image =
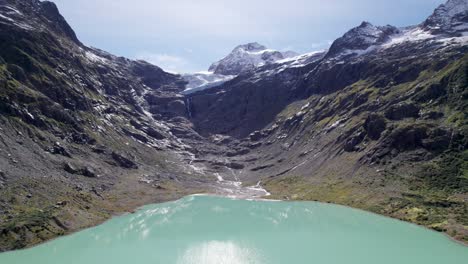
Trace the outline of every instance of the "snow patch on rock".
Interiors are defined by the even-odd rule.
[[[226,75],[216,74],[212,72],[200,72],[192,74],[187,74],[181,75],[188,83],[184,92],[184,94],[188,94],[203,90],[217,86],[222,84],[236,77],[235,75]]]

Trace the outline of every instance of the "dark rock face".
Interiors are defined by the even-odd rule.
[[[374,157],[378,157],[381,158],[388,155],[396,155],[399,153],[403,153],[407,151],[419,150],[423,151],[421,158],[413,157],[413,161],[418,161],[426,159],[429,153],[436,155],[452,147],[450,145],[456,132],[450,131],[440,127],[432,127],[426,124],[417,124],[411,125],[405,124],[407,125],[402,125],[395,128],[383,138],[380,145],[376,150]],[[455,149],[461,147],[459,145]]]
[[[58,8],[54,3],[49,1],[27,0],[19,1],[21,0],[2,0],[0,10],[8,11],[7,5],[14,7],[18,7],[21,13],[13,12],[9,12],[7,17],[16,21],[20,25],[27,29],[39,27],[44,24],[46,24],[49,30],[55,34],[68,38],[77,44],[81,45],[72,28],[68,24],[59,12]]]
[[[63,156],[71,158],[71,155],[68,150],[65,149],[60,143],[56,142],[53,147],[49,148],[48,151],[53,154],[59,155],[63,155]]]
[[[60,13],[55,3],[47,1],[44,1],[40,3],[43,10],[43,12],[42,12],[49,21],[52,28],[56,30],[58,32],[63,32],[64,35],[73,40],[76,44],[81,44],[72,28],[71,28]]]
[[[123,132],[127,135],[131,137],[135,138],[135,139],[145,143],[149,143],[147,142],[149,141],[147,137],[138,132],[128,131],[130,130],[124,129],[123,128]]]
[[[182,116],[186,116],[186,109],[187,109],[184,101],[182,100],[173,100],[175,101],[170,101],[168,104],[168,108],[171,109],[171,112],[177,115]]]
[[[251,140],[253,141],[257,141],[264,137],[265,135],[260,131],[256,131],[254,132],[249,135]]]
[[[262,128],[274,119],[277,114],[289,103],[295,99],[300,98],[301,90],[290,91],[279,77],[256,84],[240,80],[236,82],[231,81],[225,88],[223,93],[208,90],[196,94],[190,95],[192,106],[192,110],[194,114],[191,120],[194,122],[196,130],[205,136],[207,133],[220,134],[225,134],[237,137],[245,137],[254,131]]]
[[[88,166],[80,166],[71,164],[71,163],[68,162],[64,164],[64,170],[69,173],[72,174],[82,175],[86,177],[94,178],[98,176],[97,175],[94,169]]]
[[[113,152],[112,154],[112,158],[116,161],[118,165],[124,168],[131,169],[137,169],[138,167],[138,166],[135,162],[119,153]]]
[[[399,104],[391,106],[385,113],[385,117],[391,120],[400,120],[406,118],[418,118],[420,110],[415,104],[411,103],[399,103]]]
[[[187,116],[187,108],[184,101],[180,94],[172,93],[154,93],[146,95],[145,99],[149,105],[149,112],[156,115],[160,115],[164,119],[168,119],[179,116]]]
[[[367,135],[370,139],[374,140],[378,140],[380,137],[382,133],[386,128],[386,123],[385,119],[381,116],[377,114],[370,114],[366,120],[364,124],[364,128],[367,133]]]
[[[183,90],[183,86],[184,82],[173,75],[169,75],[165,73],[162,69],[156,66],[144,61],[138,61],[132,65],[132,70],[137,76],[141,76],[143,83],[149,87],[153,89],[158,90],[162,88],[161,85],[163,83],[177,82],[177,86],[173,87],[163,87],[169,90],[178,92]]]
[[[448,91],[444,90],[447,85],[447,83],[443,84],[437,83],[438,84],[433,84],[427,87],[419,93],[417,97],[416,98],[417,101],[422,102],[426,102],[431,100],[440,98],[446,95]]]
[[[163,133],[156,129],[152,127],[146,127],[148,128],[144,128],[145,133],[146,133],[150,136],[156,139],[161,140],[166,138],[167,137]]]
[[[450,146],[450,142],[453,137],[452,134],[453,132],[445,130],[446,129],[440,128],[436,128],[431,130],[428,132],[428,137],[424,139],[423,138],[422,145],[423,147],[431,151],[443,151],[449,148]]]
[[[389,137],[390,143],[393,147],[399,150],[408,150],[423,146],[422,145],[423,139],[427,138],[428,128],[425,126],[413,126],[409,125],[411,126],[406,126],[398,127],[392,131]]]
[[[364,139],[366,135],[365,131],[359,131],[353,135],[345,142],[344,149],[347,152],[352,152],[357,150],[356,146],[361,143]],[[372,135],[374,138],[378,136],[377,135],[373,134]],[[372,133],[376,133],[375,129]]]
[[[66,163],[64,166],[64,170],[72,174],[77,174],[79,171],[75,166],[69,163]]]
[[[243,164],[235,162],[227,162],[216,160],[215,160],[210,163],[216,167],[225,167],[236,170],[240,170],[245,168],[245,166]]]

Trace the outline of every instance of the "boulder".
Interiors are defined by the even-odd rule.
[[[96,144],[96,140],[85,133],[73,132],[69,137],[72,142],[79,144],[87,144],[92,145]]]
[[[441,151],[445,150],[449,147],[451,139],[451,132],[440,128],[436,128],[428,132],[428,138],[423,139],[422,142],[422,146],[426,149],[432,151]]]
[[[378,140],[380,137],[383,131],[385,131],[386,127],[386,122],[385,118],[380,115],[376,114],[370,114],[366,120],[364,124],[364,128],[366,132],[368,137],[373,140]]]
[[[116,152],[113,152],[112,154],[112,158],[116,161],[118,165],[124,168],[131,169],[137,169],[138,167],[136,163],[128,158],[123,156],[123,155]]]
[[[90,167],[86,166],[87,167],[82,168],[81,173],[81,175],[92,178],[97,177],[97,175],[94,169]]]
[[[75,166],[68,162],[64,164],[64,170],[71,174],[77,174],[79,173],[79,169]]]
[[[385,113],[385,117],[391,120],[401,120],[405,118],[418,118],[419,116],[420,108],[414,104],[412,103],[400,103],[390,107]]]
[[[98,146],[93,146],[92,149],[93,152],[96,153],[101,154],[105,153],[106,149],[106,147],[102,145],[96,145]]]
[[[359,144],[364,140],[366,133],[363,131],[359,131],[353,135],[345,142],[344,146],[344,150],[347,152],[352,152],[357,150],[356,147]]]
[[[234,162],[230,162],[232,163],[227,164],[227,168],[228,167],[232,169],[238,170],[240,169],[244,169],[245,167],[244,165],[239,163]]]
[[[60,155],[71,158],[71,154],[58,142],[55,142],[53,146],[48,149],[49,152],[55,155]]]
[[[80,166],[72,164],[68,162],[64,164],[64,170],[71,174],[80,175],[92,178],[97,177],[97,175],[94,169],[88,166]]]
[[[260,131],[256,131],[252,132],[249,136],[251,141],[257,141],[264,137],[265,135]]]
[[[406,126],[401,126],[392,131],[392,133],[388,136],[391,142],[391,146],[399,150],[409,150],[424,146],[423,145],[423,139],[427,138],[428,127],[424,125],[408,125]]]

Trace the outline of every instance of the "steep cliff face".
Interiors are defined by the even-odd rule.
[[[187,83],[181,76],[171,74],[143,61],[134,61],[84,46],[51,2],[0,0],[0,250],[25,247],[102,221],[112,214],[130,210],[142,204],[176,198],[188,193],[216,190],[218,177],[254,184],[261,183],[277,198],[317,200],[346,204],[428,226],[467,241],[468,158],[467,88],[468,84],[467,30],[464,26],[467,11],[465,1],[451,0],[437,9],[432,16],[420,25],[403,28],[373,26],[366,21],[335,41],[328,50],[291,57],[270,52],[258,44],[244,45],[240,49],[265,61],[241,67],[222,85],[186,93]]]
[[[81,45],[73,30],[61,15],[54,3],[47,1],[42,2],[38,0],[2,0],[0,2],[2,15],[0,18],[2,24],[7,25],[14,26],[30,32],[47,32],[52,33],[57,36],[63,37],[68,39],[79,45]]]
[[[192,148],[181,141],[175,134],[196,135],[185,120],[186,114],[184,99],[180,92],[184,90],[184,81],[178,76],[167,73],[155,66],[142,61],[133,61],[82,45],[52,2],[0,0],[0,239],[0,249],[10,249],[23,247],[100,222],[115,213],[126,211],[144,203],[175,198],[199,188],[206,175],[200,175],[185,160],[190,160]]]

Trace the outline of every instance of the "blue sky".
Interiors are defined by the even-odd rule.
[[[270,48],[281,50],[292,50],[302,53],[327,48],[331,42],[351,28],[358,25],[365,20],[377,25],[385,25],[406,26],[421,23],[443,0],[231,0],[227,1],[215,0],[53,0],[58,6],[62,14],[73,27],[81,41],[87,45],[99,48],[120,56],[137,59],[145,59],[171,72],[190,72],[207,70],[210,64],[226,55],[237,45],[256,41]]]

